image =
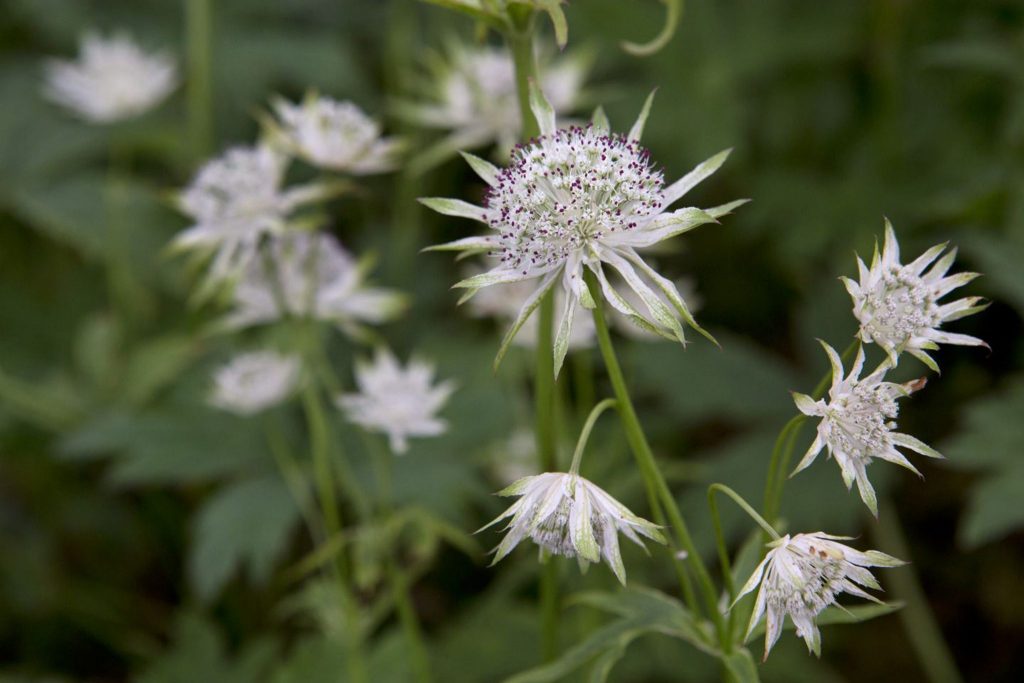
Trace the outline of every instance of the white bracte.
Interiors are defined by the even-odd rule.
[[[268,122],[270,132],[291,153],[320,168],[357,175],[377,174],[394,170],[398,165],[403,143],[399,138],[383,137],[380,124],[368,116],[356,105],[349,101],[340,101],[310,93],[299,105],[280,99],[274,100],[273,108],[278,120]]]
[[[435,371],[432,365],[412,358],[404,369],[390,351],[379,348],[372,363],[356,362],[355,377],[360,393],[340,395],[336,403],[350,421],[369,430],[386,434],[393,452],[400,455],[408,451],[408,438],[436,436],[447,431],[447,423],[436,416],[456,387],[452,380],[433,385]]]
[[[576,558],[584,571],[590,563],[605,562],[623,585],[627,581],[619,547],[618,533],[644,548],[640,535],[663,544],[666,540],[658,526],[637,516],[595,484],[574,473],[549,472],[538,475],[525,477],[499,492],[498,496],[520,496],[519,500],[479,532],[511,516],[506,528],[508,533],[496,549],[492,565],[505,557],[527,536],[550,554]]]
[[[214,376],[214,390],[210,399],[211,404],[224,410],[243,416],[253,415],[282,402],[294,392],[299,381],[301,366],[298,358],[268,351],[259,351],[239,355],[217,370]]]
[[[866,469],[873,459],[879,459],[898,464],[921,476],[919,472],[896,447],[903,447],[932,458],[942,458],[942,455],[913,436],[895,432],[898,409],[897,400],[925,386],[923,378],[903,384],[883,381],[889,366],[885,362],[869,376],[860,378],[864,363],[863,347],[859,348],[852,368],[845,378],[841,358],[831,346],[821,342],[829,358],[832,369],[832,380],[828,402],[798,393],[793,394],[796,405],[803,414],[820,418],[815,439],[793,473],[797,473],[810,465],[825,446],[840,467],[844,482],[849,490],[856,481],[861,498],[876,517],[878,513],[875,491],[867,476]]]
[[[486,46],[478,47],[451,42],[444,58],[433,65],[432,81],[423,101],[399,103],[398,113],[412,123],[426,127],[451,130],[451,135],[442,145],[454,151],[458,149],[472,149],[496,142],[501,150],[510,150],[521,135],[522,124],[512,56],[506,49]],[[537,61],[541,87],[557,113],[569,113],[577,107],[581,88],[588,66],[588,60],[582,54],[551,60],[542,57]]]
[[[233,308],[223,321],[225,327],[233,329],[274,322],[286,317],[309,318],[333,323],[350,336],[363,337],[363,324],[379,324],[396,318],[405,309],[405,297],[398,292],[368,286],[365,281],[370,261],[357,262],[331,235],[319,233],[293,232],[271,239],[260,256],[250,260],[233,292]]]
[[[251,147],[235,147],[207,163],[200,169],[191,185],[178,195],[178,208],[196,223],[178,235],[172,244],[175,249],[213,255],[205,283],[205,287],[213,287],[235,278],[244,266],[255,257],[260,241],[265,235],[284,233],[291,225],[290,214],[301,205],[325,198],[333,192],[329,185],[317,183],[284,190],[282,184],[289,158],[266,143]]]
[[[92,123],[111,123],[136,117],[155,107],[166,98],[178,83],[175,60],[165,52],[145,53],[127,34],[118,34],[106,39],[97,34],[88,33],[81,40],[80,53],[76,61],[48,60],[45,69],[45,95],[52,101],[65,107],[81,118]]]
[[[944,304],[937,303],[940,298],[978,277],[978,273],[965,272],[946,276],[956,257],[956,249],[952,249],[936,262],[948,244],[935,245],[909,264],[900,265],[900,249],[891,223],[886,218],[884,246],[880,256],[876,247],[870,268],[858,257],[859,282],[849,278],[841,278],[853,300],[853,311],[860,324],[859,338],[866,343],[875,342],[887,353],[894,366],[901,351],[908,351],[937,373],[940,367],[926,351],[938,349],[938,344],[973,346],[987,346],[983,340],[968,335],[946,332],[939,329],[941,325],[984,310],[987,306],[981,297],[967,297]]]
[[[804,639],[809,651],[820,657],[821,637],[815,618],[828,606],[834,604],[839,594],[846,593],[880,603],[878,599],[865,592],[862,588],[881,589],[868,567],[896,567],[906,563],[886,554],[872,550],[863,553],[836,541],[850,538],[817,532],[783,537],[768,544],[769,550],[765,558],[756,568],[737,596],[737,600],[761,585],[747,630],[748,638],[766,613],[764,660],[780,636],[786,616],[790,617],[796,629],[796,634]]]
[[[485,286],[537,279],[536,289],[525,302],[501,346],[495,363],[499,362],[510,342],[550,289],[558,282],[566,295],[554,341],[555,374],[564,360],[577,307],[593,308],[595,304],[583,280],[584,267],[593,271],[610,306],[644,329],[686,343],[680,319],[709,337],[697,324],[672,281],[653,270],[637,251],[716,220],[741,204],[743,200],[705,210],[694,208],[667,210],[688,191],[719,168],[729,151],[717,154],[668,187],[639,141],[652,99],[648,98],[638,119],[627,136],[609,133],[606,118],[599,112],[591,126],[556,129],[554,112],[535,86],[531,90],[531,102],[542,136],[515,150],[510,165],[501,170],[474,155],[464,155],[474,169],[490,187],[485,208],[454,199],[430,198],[420,200],[427,206],[445,215],[474,219],[487,225],[496,234],[459,240],[431,248],[435,250],[486,252],[498,259],[497,267],[455,284],[469,290],[463,301]],[[604,266],[612,268],[644,304],[635,308],[612,285]]]

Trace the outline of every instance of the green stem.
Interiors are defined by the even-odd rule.
[[[674,497],[658,467],[635,410],[628,389],[612,344],[602,308],[603,304],[602,294],[594,275],[589,269],[584,269],[584,279],[596,304],[593,314],[600,350],[618,402],[618,411],[630,446],[645,479],[656,494],[674,530],[679,546],[686,552],[689,565],[695,573],[702,588],[708,612],[724,644],[726,637],[724,619],[718,609],[717,591],[694,543]],[[693,596],[687,598],[689,603]]]
[[[212,143],[212,127],[211,20],[212,0],[185,0],[187,48],[187,101],[190,139],[194,161],[200,161],[209,155]]]
[[[932,683],[962,683],[962,678],[921,585],[911,563],[896,571],[886,573],[886,582],[892,595],[905,603],[904,608],[898,611],[907,638],[928,680]],[[881,512],[876,524],[870,524],[869,529],[876,546],[885,548],[901,559],[910,560],[910,552],[895,506],[889,501],[882,499],[880,503]]]
[[[307,528],[314,543],[322,543],[327,540],[326,533],[316,516],[313,503],[310,499],[309,492],[304,484],[301,469],[276,419],[270,419],[265,422],[265,433],[266,439],[279,471],[306,524]]]
[[[552,331],[554,314],[552,293],[543,296],[538,312],[538,328],[535,370],[535,398],[537,451],[541,471],[556,471],[555,393]],[[529,108],[529,85],[537,73],[533,41],[534,9],[516,4],[510,8],[514,24],[505,37],[513,56],[518,100],[521,115],[523,139],[529,139],[539,134],[539,128]],[[541,612],[541,648],[544,661],[552,661],[557,655],[559,608],[557,565],[555,558],[548,558],[541,566],[539,593]]]
[[[596,405],[590,413],[583,427],[575,449],[571,465],[569,471],[572,474],[578,474],[582,454],[589,439],[590,434],[597,420],[604,411],[616,405],[616,399],[605,399]]]

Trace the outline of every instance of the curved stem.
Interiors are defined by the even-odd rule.
[[[574,453],[571,466],[569,470],[570,474],[578,474],[582,454],[589,439],[590,434],[597,420],[606,409],[614,407],[617,403],[616,399],[605,399],[596,405],[591,411],[581,431]]]
[[[618,410],[627,439],[643,475],[656,495],[672,526],[679,546],[685,551],[688,564],[694,571],[702,588],[708,612],[724,644],[726,637],[724,619],[718,609],[717,591],[694,543],[674,497],[658,467],[633,405],[624,377],[612,344],[602,308],[603,297],[594,275],[589,269],[584,269],[584,278],[596,305],[593,314],[600,350],[618,402]]]

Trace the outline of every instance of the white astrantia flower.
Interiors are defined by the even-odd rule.
[[[350,101],[340,101],[310,93],[299,105],[278,98],[272,105],[278,120],[270,123],[272,133],[290,152],[314,165],[330,170],[360,175],[383,173],[397,168],[403,143],[399,138],[382,137],[381,125]]]
[[[943,296],[975,279],[980,274],[967,272],[946,276],[956,257],[956,249],[951,250],[939,259],[947,244],[933,246],[909,264],[900,264],[900,248],[891,223],[886,218],[884,246],[880,256],[877,247],[869,269],[858,256],[859,282],[849,278],[842,278],[854,304],[853,313],[860,323],[859,338],[866,343],[875,342],[887,353],[895,366],[898,354],[908,351],[938,373],[939,367],[926,351],[938,349],[938,344],[974,346],[987,346],[983,340],[968,335],[946,332],[939,329],[942,324],[968,316],[987,307],[981,297],[967,297],[943,304],[938,302]]]
[[[531,104],[542,134],[538,139],[517,148],[509,165],[500,170],[482,159],[464,154],[473,168],[490,187],[485,208],[454,199],[428,198],[420,201],[444,215],[469,218],[486,224],[495,234],[458,240],[432,249],[489,253],[499,261],[490,271],[459,282],[456,286],[469,289],[467,297],[483,287],[519,281],[538,280],[537,288],[525,302],[501,346],[496,363],[545,294],[558,283],[566,295],[557,326],[554,346],[556,375],[564,359],[578,305],[592,309],[595,303],[584,281],[584,268],[593,272],[609,305],[643,327],[674,340],[685,341],[680,319],[706,335],[696,323],[674,284],[651,268],[637,251],[717,219],[744,202],[734,202],[706,210],[696,208],[668,209],[690,189],[717,170],[728,155],[728,151],[717,154],[668,187],[638,142],[652,101],[649,97],[638,119],[627,136],[609,133],[606,119],[599,111],[592,126],[556,129],[554,112],[536,87],[531,88]],[[633,307],[612,285],[604,267],[612,269],[643,302],[642,308]]]
[[[815,400],[805,394],[793,393],[797,408],[806,415],[820,418],[815,439],[793,474],[809,466],[823,448],[837,461],[848,490],[856,481],[861,498],[874,515],[878,515],[875,491],[867,476],[866,469],[873,459],[879,459],[898,464],[921,476],[919,472],[897,448],[906,448],[931,458],[942,458],[942,455],[913,436],[896,432],[895,418],[898,414],[897,399],[908,395],[924,386],[924,380],[916,380],[903,384],[883,381],[889,366],[885,362],[869,376],[860,378],[864,363],[863,347],[859,348],[852,368],[845,378],[841,359],[832,347],[821,341],[832,365],[832,381],[828,400]]]
[[[207,278],[207,284],[215,285],[236,277],[242,268],[256,255],[260,241],[265,235],[284,233],[290,226],[292,212],[301,205],[328,197],[332,190],[327,184],[310,184],[284,190],[282,185],[289,158],[266,143],[254,146],[231,148],[219,157],[208,162],[200,169],[191,185],[178,195],[178,208],[196,223],[178,235],[173,244],[174,248],[214,254]]]
[[[118,34],[106,39],[91,32],[82,37],[78,60],[50,60],[46,65],[44,94],[51,100],[67,108],[83,119],[93,123],[111,123],[135,117],[153,108],[165,99],[178,83],[175,61],[168,53],[146,53],[127,34]]]
[[[405,297],[396,291],[368,286],[365,280],[371,261],[358,262],[330,235],[319,233],[292,232],[271,239],[260,256],[249,261],[233,291],[233,308],[222,323],[230,329],[273,322],[289,316],[315,319],[334,323],[347,333],[358,337],[362,332],[361,324],[378,324],[394,319],[405,308]]]
[[[519,500],[482,530],[508,518],[507,534],[496,549],[493,564],[504,558],[527,536],[550,554],[576,558],[583,569],[590,563],[606,562],[621,583],[625,584],[626,574],[619,549],[618,532],[643,548],[642,536],[660,543],[667,542],[658,526],[637,516],[599,487],[576,473],[550,472],[522,478],[497,494],[501,496],[520,496]]]
[[[483,289],[469,300],[468,305],[471,314],[477,317],[494,317],[506,323],[510,323],[515,320],[523,305],[534,291],[535,285],[527,281],[518,281]],[[576,350],[593,347],[595,340],[595,328],[592,317],[584,310],[579,308],[572,326],[568,342],[568,350]],[[536,347],[538,316],[532,316],[523,324],[514,340],[515,344],[526,347]],[[559,290],[556,294],[555,307],[559,308],[563,307],[565,294]]]
[[[408,451],[408,438],[436,436],[446,432],[447,423],[436,416],[456,387],[450,380],[434,384],[434,366],[412,358],[404,368],[390,351],[380,348],[372,363],[356,362],[355,377],[359,393],[339,395],[337,403],[349,420],[371,431],[382,432],[388,436],[391,449],[398,455]]]
[[[299,381],[301,366],[298,358],[268,351],[259,351],[239,355],[216,371],[214,378],[214,390],[210,400],[211,404],[224,410],[245,416],[252,415],[282,402],[294,392]]]
[[[770,550],[738,594],[737,600],[760,586],[747,631],[748,638],[764,614],[766,617],[764,660],[780,636],[786,616],[790,617],[796,629],[796,634],[804,639],[809,650],[820,656],[820,634],[815,619],[825,608],[835,603],[839,594],[846,593],[881,603],[878,599],[865,592],[864,588],[881,589],[868,567],[896,567],[906,563],[883,553],[872,550],[863,553],[836,541],[850,538],[817,532],[783,537],[768,544]]]
[[[399,113],[420,126],[450,130],[453,134],[441,145],[453,152],[459,149],[472,149],[496,142],[501,149],[510,150],[521,135],[522,123],[512,56],[507,49],[487,46],[470,46],[453,42],[449,47],[447,56],[433,63],[433,81],[423,102],[400,102]],[[538,71],[541,88],[556,112],[566,114],[577,108],[581,89],[590,61],[580,53],[551,60],[542,55],[538,60]]]

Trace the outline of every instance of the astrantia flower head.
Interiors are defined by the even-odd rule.
[[[46,79],[45,94],[51,100],[66,107],[85,120],[95,123],[110,123],[135,117],[151,109],[164,100],[177,84],[176,68],[173,58],[165,53],[146,54],[128,35],[119,34],[107,39],[95,34],[86,34],[82,40],[78,61],[50,60],[46,66]]]
[[[267,351],[240,354],[218,370],[214,376],[214,391],[210,399],[211,404],[227,411],[246,416],[260,412],[285,400],[295,389],[299,379],[301,367],[298,358]]]
[[[291,212],[301,205],[327,196],[331,190],[325,185],[306,185],[286,190],[281,187],[288,161],[286,156],[265,143],[252,147],[235,147],[201,167],[191,185],[178,196],[179,209],[196,222],[174,240],[176,248],[214,254],[206,283],[217,284],[235,276],[255,256],[260,241],[265,235],[282,233],[288,228]]]
[[[429,364],[413,358],[404,368],[390,351],[379,348],[372,363],[356,363],[355,378],[360,392],[338,396],[337,403],[351,421],[371,431],[382,432],[388,436],[391,449],[398,455],[408,451],[408,437],[424,437],[440,435],[447,430],[447,422],[435,416],[455,389],[454,383],[448,380],[434,385],[434,367]]]
[[[986,346],[985,342],[969,335],[945,332],[939,329],[942,324],[968,316],[985,308],[981,297],[968,297],[943,304],[937,303],[943,296],[978,277],[977,273],[967,272],[946,276],[956,257],[956,249],[951,250],[937,261],[947,244],[935,245],[909,264],[901,265],[899,246],[891,223],[886,219],[884,246],[880,256],[876,249],[870,269],[858,257],[859,281],[842,278],[854,302],[854,314],[860,323],[859,338],[867,343],[875,342],[888,354],[893,363],[901,352],[907,351],[938,372],[938,366],[926,351],[938,349],[938,344]]]
[[[512,506],[483,529],[511,517],[507,527],[508,533],[496,549],[494,563],[501,561],[527,536],[550,554],[576,558],[582,567],[603,561],[609,566],[621,583],[625,584],[626,574],[619,549],[618,532],[643,548],[642,536],[663,544],[667,541],[656,525],[637,516],[599,487],[577,474],[550,472],[522,478],[497,494],[501,496],[521,496]]]
[[[876,598],[865,592],[862,588],[881,589],[867,567],[893,567],[903,565],[903,561],[877,551],[860,552],[835,541],[849,538],[816,532],[783,537],[768,544],[771,549],[738,594],[737,600],[761,585],[747,631],[747,637],[766,613],[765,658],[780,636],[786,615],[790,617],[796,629],[796,634],[804,639],[809,650],[820,656],[820,633],[814,618],[834,602],[840,593],[847,593],[878,602]]]
[[[310,93],[301,104],[293,104],[281,99],[274,102],[274,110],[280,122],[271,123],[272,133],[288,150],[310,163],[322,168],[359,175],[382,173],[392,170],[397,166],[402,143],[395,137],[382,137],[381,125],[368,116],[353,102],[340,101]]]
[[[320,233],[293,232],[271,239],[261,256],[250,260],[233,292],[234,306],[224,322],[227,327],[236,328],[276,321],[288,316],[311,318],[335,323],[345,332],[358,337],[362,334],[362,323],[377,324],[393,319],[405,308],[405,297],[395,291],[367,286],[365,280],[370,261],[357,262],[332,236]]]
[[[874,490],[865,471],[873,459],[880,459],[898,464],[921,476],[919,472],[897,448],[902,447],[933,458],[942,458],[942,455],[913,436],[895,432],[898,409],[897,400],[924,386],[922,379],[900,384],[883,381],[888,365],[884,364],[869,376],[860,378],[864,362],[863,347],[859,348],[853,367],[845,378],[840,357],[832,347],[822,342],[832,367],[832,381],[828,401],[816,401],[807,395],[794,393],[794,399],[799,410],[806,415],[820,418],[815,439],[794,472],[799,472],[811,464],[825,447],[839,465],[848,490],[856,481],[861,498],[877,517],[877,503]]]
[[[536,291],[526,300],[501,347],[497,360],[546,292],[558,283],[566,294],[555,337],[555,370],[557,374],[565,355],[577,305],[592,309],[595,303],[583,279],[584,268],[593,272],[609,305],[642,327],[672,339],[685,341],[680,319],[702,332],[673,283],[650,267],[637,251],[722,217],[743,202],[736,202],[706,210],[687,208],[671,211],[667,209],[723,163],[729,152],[717,154],[668,187],[639,140],[652,98],[627,136],[609,133],[603,115],[587,128],[556,129],[554,112],[535,86],[531,91],[531,102],[542,136],[516,150],[508,167],[500,170],[481,159],[466,154],[467,160],[490,187],[485,208],[457,200],[433,198],[420,201],[446,215],[470,218],[487,224],[496,234],[459,240],[434,249],[489,252],[499,263],[489,271],[456,284],[472,291],[491,285],[537,279]],[[613,286],[604,267],[610,267],[644,304],[635,308]]]
[[[522,127],[512,56],[506,49],[486,46],[477,47],[454,42],[449,46],[447,58],[434,65],[433,92],[429,101],[403,104],[399,111],[418,125],[452,130],[452,137],[442,145],[452,150],[471,149],[495,142],[504,150],[511,149],[520,135]],[[588,61],[581,53],[551,60],[542,57],[537,61],[541,87],[556,112],[567,113],[576,108]]]

